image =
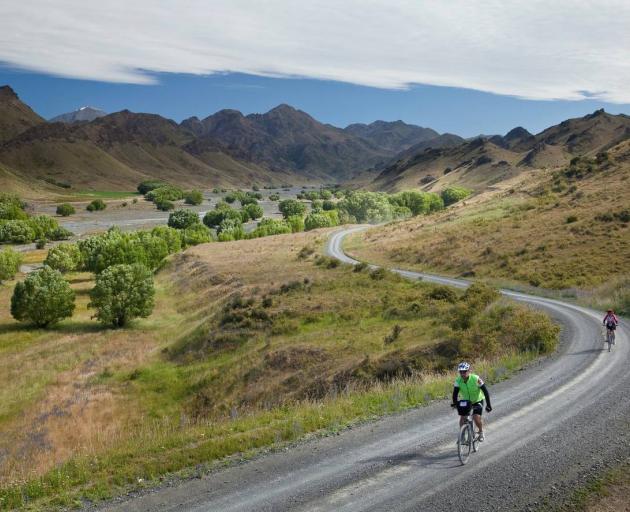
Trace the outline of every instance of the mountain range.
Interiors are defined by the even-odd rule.
[[[423,187],[430,191],[454,183],[480,189],[529,169],[562,165],[575,155],[594,154],[630,137],[630,117],[623,115],[612,115],[599,111],[581,118],[567,120],[536,135],[519,126],[505,135],[482,136],[469,140],[400,121],[350,125],[344,129],[321,123],[305,112],[283,104],[265,113],[245,115],[235,110],[222,110],[202,119],[192,117],[178,123],[155,114],[135,113],[126,110],[110,114],[89,107],[45,121],[21,100],[9,86],[0,87],[0,183],[3,189],[23,188],[29,184],[38,184],[54,192],[69,187],[73,189],[130,190],[140,181],[149,178],[159,178],[186,186],[212,187],[219,186],[239,187],[260,184],[352,183],[376,190],[392,190]]]

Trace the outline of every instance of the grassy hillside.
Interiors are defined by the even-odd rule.
[[[497,190],[488,192],[429,218],[416,218],[374,229],[354,237],[347,246],[349,252],[363,260],[461,276],[494,277],[506,282],[523,283],[531,286],[557,289],[572,288],[589,289],[609,285],[608,293],[614,293],[614,287],[622,288],[627,281],[630,262],[630,142],[626,141],[607,152],[608,158],[592,159],[576,159],[572,164],[552,170],[532,172]]]
[[[449,393],[452,375],[442,375],[460,357],[483,354],[476,367],[491,380],[503,378],[525,361],[554,346],[557,330],[544,315],[497,300],[492,290],[482,287],[465,294],[426,284],[410,282],[386,272],[357,271],[317,255],[324,234],[311,232],[246,241],[201,245],[173,257],[157,276],[156,310],[151,317],[119,330],[104,329],[90,319],[87,293],[93,282],[90,273],[69,276],[79,300],[74,317],[49,330],[35,330],[17,323],[7,314],[12,283],[0,285],[0,465],[0,509],[28,505],[35,509],[75,503],[79,497],[100,498],[165,474],[300,437],[311,432],[336,430],[350,423],[414,406]]]

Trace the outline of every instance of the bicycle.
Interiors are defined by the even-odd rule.
[[[615,329],[606,327],[606,341],[608,344],[608,349],[609,353],[611,351],[611,347],[615,344]]]
[[[468,413],[466,416],[465,422],[460,428],[457,440],[457,448],[459,460],[463,466],[468,462],[471,452],[477,452],[479,448],[479,434],[472,419],[472,404],[467,401],[459,401],[459,407],[461,408],[468,409]]]

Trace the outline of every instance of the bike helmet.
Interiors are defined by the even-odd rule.
[[[470,364],[467,362],[461,362],[458,366],[458,371],[468,371],[470,368]]]
[[[607,312],[608,313],[613,313],[613,310],[612,309],[608,309]]]

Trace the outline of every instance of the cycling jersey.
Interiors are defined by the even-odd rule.
[[[457,377],[453,386],[458,389],[462,400],[468,400],[473,404],[474,404],[483,400],[484,396],[482,389],[481,389],[484,384],[483,380],[478,375],[471,373],[465,383],[463,379],[459,374]]]

